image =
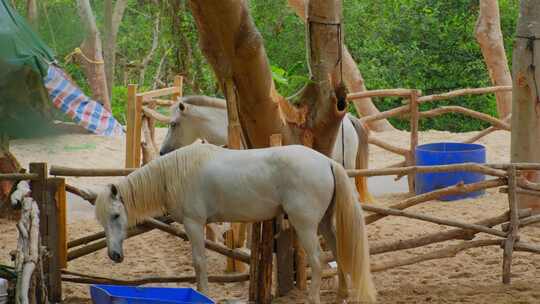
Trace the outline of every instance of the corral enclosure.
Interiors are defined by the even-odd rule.
[[[167,215],[147,220],[129,230],[124,264],[112,264],[105,255],[106,237],[92,218],[92,206],[95,195],[84,188],[98,189],[158,157],[164,130],[159,128],[169,122],[167,108],[188,92],[224,96],[228,119],[226,147],[237,150],[299,143],[330,156],[339,135],[344,143],[344,114],[357,111],[361,117],[352,119],[359,143],[372,148],[368,156],[358,152],[355,167],[345,166],[362,194],[362,177],[368,177],[375,196],[375,204],[363,204],[370,244],[371,264],[381,302],[471,302],[480,303],[535,302],[540,296],[533,289],[540,247],[534,231],[540,219],[533,208],[540,208],[540,160],[537,156],[539,130],[538,83],[535,72],[535,48],[540,29],[529,26],[539,17],[531,0],[523,0],[514,36],[518,1],[458,1],[450,3],[412,3],[407,1],[370,5],[347,1],[290,0],[286,3],[186,1],[151,1],[142,4],[126,0],[95,2],[77,0],[76,8],[86,31],[81,48],[65,45],[64,67],[101,106],[94,102],[91,108],[116,122],[111,113],[126,124],[126,136],[106,138],[88,135],[66,135],[39,139],[11,140],[0,130],[0,160],[11,162],[17,169],[0,168],[0,180],[5,196],[12,181],[30,180],[30,188],[17,189],[23,208],[18,237],[30,240],[15,243],[16,231],[11,221],[0,222],[7,241],[0,249],[0,264],[9,264],[9,251],[17,247],[16,269],[43,265],[44,284],[37,288],[37,296],[70,303],[90,302],[86,283],[189,285],[195,281],[187,233]],[[318,272],[311,268],[288,219],[283,216],[262,223],[252,223],[250,250],[242,249],[247,225],[236,223],[225,235],[225,244],[207,239],[211,286],[209,295],[220,301],[305,302],[310,279],[317,283]],[[415,148],[420,144],[445,141],[485,144],[488,155],[488,164],[462,164],[443,166],[417,167]],[[27,20],[58,49],[57,30],[49,17],[65,9],[66,16],[73,12],[73,3],[27,1]],[[414,196],[415,173],[467,171],[485,174],[489,179],[469,184],[461,183]],[[322,300],[328,304],[337,296],[332,253],[324,247]],[[57,107],[69,110],[75,97],[46,85]],[[483,197],[452,202],[436,201],[442,195],[462,194],[485,189]],[[513,83],[504,47],[509,50],[509,37],[514,39]],[[283,38],[303,47],[280,48],[268,37]],[[419,132],[431,128],[475,133]],[[139,28],[140,41],[131,37],[132,28]],[[94,113],[85,119],[105,122]],[[404,186],[405,179],[409,193],[395,193]],[[40,62],[51,71],[54,61]],[[145,12],[133,8],[135,3],[149,9]],[[315,294],[309,290],[309,298],[317,303]],[[46,247],[48,255],[36,260]],[[363,14],[373,14],[373,18],[357,18]],[[16,174],[20,166],[30,172]],[[19,157],[22,167],[8,151]],[[35,223],[40,220],[39,239]],[[21,9],[22,1],[11,1]],[[345,167],[344,144],[341,156]]]
[[[480,303],[506,303],[516,301],[534,303],[539,296],[531,285],[539,283],[535,274],[540,264],[540,259],[535,255],[527,253],[516,253],[514,258],[513,279],[512,285],[506,286],[501,284],[500,274],[502,263],[501,249],[485,247],[471,250],[448,259],[429,261],[374,274],[382,303],[416,302],[421,303],[471,302]],[[189,243],[181,241],[164,233],[155,231],[126,241],[126,261],[122,264],[113,264],[102,250],[70,263],[70,270],[111,277],[127,274],[126,278],[139,278],[145,276],[192,274]],[[123,165],[124,143],[122,139],[107,138],[95,136],[66,135],[47,142],[31,140],[18,140],[13,142],[13,152],[20,156],[21,164],[25,166],[39,155],[41,159],[49,163],[71,167],[117,167]],[[453,218],[469,222],[475,222],[482,219],[502,214],[507,208],[507,195],[489,189],[485,197],[478,199],[455,202],[430,202],[412,210],[435,216]],[[368,227],[370,242],[391,241],[411,238],[425,233],[446,230],[440,226],[395,217],[385,219]],[[68,234],[71,239],[100,231],[93,217],[92,211],[85,208],[87,203],[70,201],[74,204],[68,211]],[[508,147],[509,133],[498,131],[479,141],[488,148],[488,162],[495,163],[508,162],[509,153]],[[236,283],[232,285],[211,284],[211,296],[217,299],[246,299],[247,283]],[[63,288],[67,303],[89,303],[87,286],[65,283]],[[431,142],[443,139],[460,141],[476,134],[455,134],[444,132],[420,133],[420,142]],[[391,258],[412,257],[431,250],[442,248],[442,245],[432,245],[426,248],[374,256],[373,262],[381,262]],[[2,230],[9,240],[1,249],[2,263],[7,263],[6,256],[15,243],[16,228],[10,223],[2,222]],[[373,146],[369,163],[380,167],[399,158]],[[81,187],[94,187],[112,182],[115,178],[69,178],[68,183]],[[408,134],[398,131],[379,134],[383,139],[405,148],[408,144],[406,138]],[[221,274],[224,270],[225,258],[209,252],[211,274]],[[376,196],[376,206],[388,206],[404,198],[404,194],[390,194]],[[305,294],[295,290],[290,296],[277,300],[277,303],[303,303]],[[524,228],[521,235],[524,240],[536,242],[540,240],[534,233],[535,228]],[[323,299],[332,302],[335,294],[331,291],[323,291]],[[164,130],[157,128],[158,142],[164,136]],[[104,152],[108,153],[106,158],[95,156]]]

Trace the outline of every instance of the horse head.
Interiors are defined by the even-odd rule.
[[[96,207],[96,218],[103,227],[105,232],[108,250],[108,254],[111,260],[118,263],[122,262],[124,257],[123,252],[123,242],[126,236],[127,228],[128,224],[127,213],[116,186],[114,185],[109,185],[106,190],[98,194],[95,205]]]
[[[181,128],[180,127],[183,114],[187,111],[190,106],[181,101],[172,106],[171,111],[172,114],[170,119],[169,126],[166,136],[162,144],[160,151],[160,155],[164,155],[182,146],[183,145],[182,140]]]

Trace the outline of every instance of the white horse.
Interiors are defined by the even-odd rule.
[[[320,303],[321,266],[320,255],[321,251],[317,234],[318,228],[327,242],[339,264],[339,296],[350,295],[353,301],[374,302],[376,294],[370,271],[369,254],[366,231],[361,207],[354,198],[353,189],[346,172],[340,164],[313,150],[302,146],[289,146],[247,150],[229,150],[199,141],[152,161],[98,194],[96,202],[96,218],[105,229],[109,258],[120,263],[124,257],[122,245],[128,227],[148,218],[168,213],[177,221],[183,224],[191,242],[194,268],[196,273],[198,290],[208,292],[208,282],[203,227],[208,222],[258,222],[272,219],[281,213],[286,213],[305,251],[312,270],[312,276],[309,296],[311,303]],[[334,233],[332,221],[334,215],[337,229]],[[350,291],[346,286],[350,280]]]
[[[203,138],[216,145],[227,145],[227,121],[226,100],[207,96],[187,96],[171,107],[171,119],[168,131],[160,150],[160,154],[163,155],[176,149],[190,144],[199,138]],[[368,169],[368,144],[367,140],[368,132],[357,118],[351,115],[346,115],[343,119],[343,123],[339,130],[331,157],[348,169]],[[355,179],[360,202],[372,202],[373,200],[367,188],[367,177],[357,177]]]

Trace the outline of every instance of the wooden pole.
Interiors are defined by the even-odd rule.
[[[418,91],[414,91],[410,96],[410,137],[410,147],[409,156],[407,160],[410,166],[415,166],[416,164],[415,154],[418,143],[419,119],[419,112],[418,101],[419,95]],[[408,180],[409,192],[414,195],[415,192],[415,173],[408,173]]]
[[[511,278],[511,270],[512,256],[514,248],[514,244],[519,240],[518,234],[519,228],[519,218],[517,196],[516,192],[517,184],[517,174],[516,169],[513,165],[508,168],[508,195],[510,214],[510,225],[508,230],[508,234],[507,238],[504,243],[503,259],[502,276],[502,280],[504,284],[510,284]]]
[[[137,90],[137,85],[133,84],[129,84],[128,87],[126,110],[126,125],[127,133],[126,131],[125,162],[125,168],[134,168],[134,148],[135,120],[135,109]]]
[[[35,200],[39,209],[39,231],[41,242],[41,246],[46,247],[48,246],[48,238],[46,237],[48,234],[48,221],[47,198],[47,163],[29,163],[29,172],[38,176],[36,179],[32,180],[30,185],[32,190],[31,194],[33,199]],[[43,278],[44,282],[35,282],[39,286],[43,283],[49,289],[48,271],[49,273],[48,260],[45,256],[42,261],[43,271]],[[38,287],[37,292],[37,299],[44,299],[45,297],[42,290]]]
[[[242,145],[241,141],[242,133],[238,112],[237,98],[233,80],[227,80],[224,84],[224,90],[227,102],[228,124],[228,149],[241,149]],[[247,228],[245,223],[231,223],[231,230],[227,231],[225,235],[225,242],[228,247],[232,249],[241,247],[244,245],[246,238],[246,232]],[[226,272],[242,272],[246,271],[246,266],[240,262],[227,258]]]
[[[142,106],[143,96],[136,96],[135,103],[135,108],[134,113],[135,111],[134,126],[134,140],[133,145],[134,153],[133,159],[134,163],[133,164],[133,168],[138,168],[141,166],[142,146],[142,142],[141,138],[142,132],[142,117],[143,113],[142,110]]]
[[[60,303],[62,299],[61,273],[59,269],[67,267],[67,253],[65,211],[65,180],[61,178],[49,178],[47,181],[47,205],[48,221],[46,224],[48,227],[48,234],[41,237],[47,239],[47,247],[49,254],[47,269],[48,289],[48,294],[49,300],[53,303]]]
[[[259,265],[260,255],[261,247],[260,249],[261,223],[259,222],[252,224],[252,233],[250,265],[250,274],[249,297],[249,301],[252,303],[257,303],[258,298],[259,280]]]

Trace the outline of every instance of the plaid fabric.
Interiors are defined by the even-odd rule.
[[[45,86],[49,93],[50,98],[56,108],[63,112],[75,122],[86,129],[96,134],[111,136],[123,135],[124,129],[113,116],[111,112],[107,111],[100,103],[93,100],[86,96],[67,76],[61,69],[51,64],[48,69],[48,74],[45,80]]]

